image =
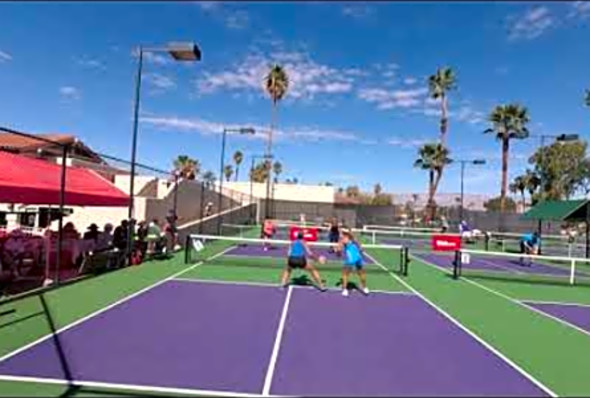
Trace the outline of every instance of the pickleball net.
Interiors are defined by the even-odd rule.
[[[453,261],[453,278],[466,277],[533,282],[552,282],[566,284],[590,284],[590,259],[573,257],[542,255],[533,255],[505,252],[491,252],[483,250],[475,250],[463,249],[456,252]]]
[[[358,237],[364,242],[371,244],[384,244],[399,245],[408,247],[414,251],[428,251],[432,250],[432,243],[434,236],[445,237],[460,237],[460,235],[455,233],[425,232],[420,232],[404,230],[376,230],[365,229],[361,230],[353,231],[353,234]],[[464,239],[464,244],[476,245],[480,242],[483,246],[483,237],[479,238],[474,238],[472,242],[468,242]]]
[[[185,245],[185,263],[190,264],[201,263],[206,266],[216,266],[242,270],[241,273],[248,269],[255,270],[265,269],[275,271],[282,269],[286,265],[291,240],[266,240],[258,238],[253,238],[233,236],[224,236],[195,234],[188,236]],[[390,272],[404,276],[408,274],[409,256],[407,247],[400,245],[378,244],[362,244],[363,258],[366,272],[373,274],[382,274],[386,276]],[[307,242],[314,255],[313,261],[318,270],[333,271],[340,271],[343,265],[343,256],[335,251],[336,244],[325,242]],[[322,264],[318,259],[321,255],[326,261]]]

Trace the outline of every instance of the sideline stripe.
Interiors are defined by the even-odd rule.
[[[84,381],[72,381],[50,378],[25,377],[17,376],[10,376],[0,375],[0,380],[5,381],[20,382],[37,383],[59,385],[110,389],[121,390],[127,390],[139,392],[150,393],[156,392],[163,393],[189,395],[198,395],[216,397],[236,397],[240,398],[255,397],[260,397],[260,394],[245,393],[228,391],[204,390],[197,389],[177,388],[139,385]]]
[[[292,286],[289,286],[284,303],[279,323],[276,334],[273,348],[270,359],[269,364],[265,378],[262,393],[263,396],[269,396],[276,365],[280,348],[287,316],[288,312],[289,305],[292,295],[293,290]]]
[[[557,397],[557,394],[550,389],[522,368],[499,351],[461,323],[444,310],[438,306],[413,287],[408,283],[394,273],[387,271],[391,276],[414,293],[446,318],[481,344],[486,348],[505,362],[514,369],[520,373],[539,388],[552,397]],[[387,269],[382,264],[374,259],[375,263],[385,269]]]

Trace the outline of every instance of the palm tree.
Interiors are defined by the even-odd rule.
[[[251,181],[258,183],[261,183],[266,181],[268,176],[268,172],[267,167],[265,162],[260,162],[262,163],[259,163],[252,169],[250,173],[250,177]]]
[[[520,192],[521,196],[522,204],[523,211],[526,206],[525,193],[526,188],[527,190],[526,180],[526,176],[522,175],[514,178],[513,182],[509,185],[509,188],[510,192],[515,194]]]
[[[541,180],[537,174],[531,170],[527,169],[524,176],[525,184],[527,190],[529,194],[531,201],[531,205],[536,204],[536,198],[533,197],[535,193],[540,186]]]
[[[243,159],[243,153],[240,151],[238,150],[234,153],[233,158],[236,166],[235,173],[235,181],[238,181],[239,176],[239,172],[240,164],[242,163]]]
[[[226,179],[227,182],[229,182],[234,171],[233,170],[233,166],[231,165],[225,165],[224,170],[224,175]]]
[[[488,119],[491,123],[492,127],[485,130],[484,133],[494,133],[497,139],[501,142],[502,154],[501,184],[500,203],[500,211],[503,212],[505,208],[506,194],[507,192],[508,160],[510,139],[525,139],[530,135],[526,125],[529,121],[529,117],[527,108],[517,104],[497,105],[490,114]]]
[[[375,184],[373,190],[374,196],[378,196],[383,192],[382,187],[380,183],[376,183],[378,184]]]
[[[199,160],[193,159],[186,155],[179,155],[173,162],[174,169],[174,173],[183,178],[190,180],[194,180],[200,172],[200,165]]]
[[[203,181],[204,181],[207,188],[211,188],[213,185],[216,179],[216,178],[215,174],[211,171],[207,171],[202,174]]]
[[[430,143],[422,146],[418,152],[419,158],[414,161],[414,166],[429,171],[428,199],[427,203],[427,207],[430,211],[430,216],[431,220],[435,218],[436,208],[434,198],[443,173],[444,167],[453,161],[449,158],[449,150],[440,143]]]
[[[273,165],[273,172],[275,176],[274,178],[274,182],[277,183],[278,183],[278,179],[283,170],[282,165],[279,161],[276,161]]]
[[[273,130],[276,126],[277,118],[277,108],[279,101],[283,99],[287,92],[289,87],[289,79],[287,74],[283,67],[277,64],[271,66],[270,70],[265,78],[265,88],[272,101],[272,109],[270,129],[268,134],[267,155],[270,156],[272,152],[272,142]],[[268,178],[266,188],[266,198],[268,199],[270,195],[270,178]],[[268,209],[267,205],[264,209]],[[266,215],[268,216],[268,210]]]
[[[447,93],[456,87],[456,79],[453,70],[447,67],[437,69],[436,73],[428,78],[428,82],[430,97],[434,99],[440,100],[441,109],[440,132],[440,142],[445,146],[445,140],[448,127],[448,102]]]

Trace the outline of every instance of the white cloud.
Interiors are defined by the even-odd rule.
[[[96,59],[94,59],[87,57],[77,57],[73,59],[76,63],[76,64],[82,67],[92,69],[99,69],[103,70],[106,69],[105,65],[100,61]]]
[[[246,28],[249,24],[250,20],[249,14],[245,11],[241,10],[237,10],[226,14],[224,18],[225,26],[230,29],[242,29]]]
[[[571,18],[576,18],[585,19],[589,17],[590,17],[590,2],[584,1],[575,1],[575,2],[571,4],[571,8],[569,14],[568,12],[568,17]]]
[[[166,131],[171,131],[194,132],[205,135],[217,134],[221,134],[224,128],[238,128],[244,125],[230,124],[206,120],[199,118],[186,118],[151,116],[141,116],[140,121]],[[370,142],[362,140],[357,134],[351,132],[303,126],[304,127],[288,127],[274,131],[273,136],[278,140],[293,141],[293,140],[309,142],[330,141],[353,141],[367,144]],[[259,139],[266,140],[268,127],[259,125],[249,125],[254,128],[258,133],[253,136],[245,136],[252,139]]]
[[[144,79],[159,92],[164,91],[170,90],[176,88],[176,84],[174,80],[168,76],[156,73],[152,73],[144,75]]]
[[[251,54],[227,69],[213,73],[209,72],[204,72],[201,78],[196,82],[199,93],[203,94],[212,93],[223,90],[228,91],[256,91],[260,96],[264,95],[264,79],[269,70],[269,66],[273,63],[281,63],[289,77],[289,88],[287,96],[293,99],[310,99],[319,94],[338,94],[352,91],[355,79],[353,75],[360,72],[348,69],[348,73],[341,73],[342,70],[327,65],[321,64],[312,59],[308,53],[297,51],[275,51],[269,56],[258,54]]]
[[[160,66],[170,64],[171,60],[167,54],[161,53],[156,53],[144,50],[143,55],[144,61]],[[133,49],[131,55],[136,58],[140,55],[139,54],[137,49]]]
[[[424,97],[428,91],[427,88],[421,88],[405,90],[392,90],[392,91],[381,88],[365,88],[358,91],[358,98],[359,98],[367,102],[376,104],[378,109],[407,108],[414,107],[422,103]]]
[[[221,6],[221,2],[213,1],[197,1],[196,4],[198,6],[203,10],[205,11],[209,11],[214,10],[220,7]]]
[[[82,95],[81,92],[78,88],[72,86],[63,86],[59,88],[59,93],[62,98],[68,100],[80,100]]]
[[[522,15],[511,20],[511,25],[509,28],[509,39],[513,40],[522,39],[534,39],[538,37],[553,26],[555,25],[555,20],[547,6],[538,6],[537,7],[531,8]]]
[[[360,3],[358,4],[351,4],[343,6],[341,10],[342,14],[349,17],[356,19],[365,19],[373,15],[375,10],[371,7],[365,4]]]
[[[10,61],[13,59],[11,55],[5,52],[0,50],[0,63],[1,63],[5,62]]]
[[[220,21],[222,21],[227,28],[230,29],[238,30],[246,28],[250,22],[250,17],[249,13],[243,10],[237,9],[232,5],[227,3],[211,1],[196,2],[202,11],[206,13]]]
[[[418,80],[416,78],[412,77],[406,77],[405,79],[404,77],[403,83],[406,85],[412,85],[416,84]]]
[[[457,121],[466,122],[473,125],[478,124],[485,122],[485,115],[483,112],[475,110],[469,105],[463,105],[455,112],[450,112],[450,117],[454,117]]]
[[[420,138],[416,138],[410,139],[412,138],[393,136],[386,142],[390,145],[398,147],[405,149],[412,149],[417,148],[425,144],[434,141],[430,139]]]

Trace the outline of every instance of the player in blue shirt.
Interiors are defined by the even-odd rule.
[[[354,238],[352,234],[348,231],[343,231],[341,235],[340,249],[344,259],[344,262],[342,272],[342,285],[343,289],[342,294],[345,298],[349,295],[348,286],[348,280],[351,272],[356,272],[360,280],[361,290],[365,295],[369,295],[369,290],[366,285],[366,275],[363,262],[362,254],[362,250],[359,243]]]
[[[540,238],[538,232],[531,233],[533,234],[528,233],[523,235],[520,241],[520,248],[521,254],[534,255],[538,254],[538,250],[540,243]],[[524,265],[524,260],[521,256],[521,264]],[[527,263],[530,267],[531,262]]]
[[[326,289],[317,270],[309,258],[315,258],[317,257],[311,250],[304,239],[303,233],[299,232],[296,239],[290,245],[287,261],[287,265],[283,271],[281,281],[283,287],[287,287],[290,276],[293,269],[303,269],[309,272],[315,282],[321,291],[326,291]],[[321,257],[319,260],[322,261]]]

